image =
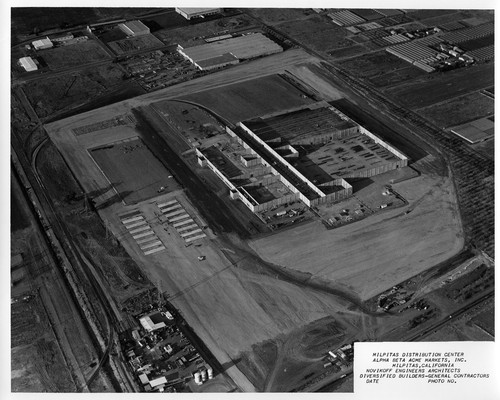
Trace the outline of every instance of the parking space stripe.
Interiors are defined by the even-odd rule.
[[[128,224],[132,222],[144,219],[145,218],[141,215],[137,215],[139,216],[136,216],[124,219],[121,220],[123,224],[127,225]]]
[[[150,227],[149,225],[145,225],[140,227],[129,231],[131,235],[132,234],[135,234],[141,232],[145,230],[150,229]]]
[[[151,236],[136,240],[136,241],[138,245],[150,242],[155,240],[159,238],[155,235],[153,236]]]
[[[178,202],[176,205],[164,208],[160,208],[160,209],[163,213],[167,213],[166,212],[174,210],[182,207]]]
[[[190,218],[189,214],[186,213],[186,214],[170,219],[169,217],[170,222],[180,221],[187,218]]]
[[[134,222],[131,224],[125,225],[125,226],[129,231],[132,228],[144,225],[148,224],[147,223],[145,220],[141,220],[141,221]]]
[[[198,225],[196,223],[192,223],[194,224],[188,226],[184,226],[180,228],[177,229],[177,230],[179,233],[184,231],[188,231],[194,229],[194,228],[198,228]]]
[[[143,250],[158,246],[158,245],[162,245],[162,242],[160,240],[156,240],[156,241],[146,244],[144,244],[140,246],[141,250]]]
[[[179,209],[181,210],[177,210],[167,214],[164,214],[164,216],[170,219],[172,217],[176,215],[178,215],[182,213],[185,213],[185,210],[183,209]]]
[[[192,241],[206,237],[206,235],[204,234],[200,234],[200,235],[186,239],[185,241],[188,243]]]
[[[179,202],[176,200],[172,200],[164,203],[158,204],[156,205],[161,208],[162,207],[163,207],[177,203]]]
[[[146,236],[153,235],[154,233],[154,231],[152,230],[150,231],[136,235],[133,236],[134,239],[138,239]]]
[[[144,252],[145,255],[149,255],[160,251],[166,249],[164,248],[166,247],[163,246]]]
[[[190,220],[187,220],[173,224],[173,227],[177,229],[179,227],[183,225],[185,225],[189,223],[194,222],[193,219],[188,219]]]
[[[186,237],[194,235],[200,232],[202,232],[202,231],[199,227],[198,229],[190,232],[188,232],[181,234],[181,237],[186,238]]]

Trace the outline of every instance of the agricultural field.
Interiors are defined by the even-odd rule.
[[[135,37],[132,37],[108,43],[108,46],[112,49],[115,54],[120,55],[125,55],[129,53],[133,53],[140,50],[148,49],[152,49],[159,48],[164,46],[162,42],[152,34],[148,34]]]
[[[364,55],[362,56],[339,62],[338,64],[344,69],[354,76],[361,78],[374,77],[402,69],[407,68],[409,64],[405,61],[388,53],[384,50]]]
[[[306,104],[313,103],[311,99],[303,97],[303,93],[294,87],[278,75],[271,75],[265,77],[225,86],[208,91],[201,92],[179,98],[182,99],[192,101],[207,107],[213,111],[234,123],[272,112],[284,110]]]
[[[286,22],[276,25],[276,28],[288,35],[302,44],[320,52],[324,52],[335,49],[351,46],[353,42],[347,38],[347,32],[344,28],[337,26],[331,22],[324,16],[315,15],[306,19],[302,20]]]
[[[48,78],[30,81],[24,85],[24,90],[28,99],[40,119],[47,117],[89,101],[89,99],[95,99],[116,89],[123,84],[124,73],[121,69],[114,65],[108,65],[66,74]]]
[[[348,47],[330,51],[329,50],[328,54],[331,58],[335,60],[345,58],[350,58],[361,55],[362,54],[366,52],[367,52],[367,48],[360,44],[356,45],[355,45]]]
[[[386,94],[403,106],[414,109],[425,107],[440,102],[462,95],[492,86],[494,82],[494,64],[477,65],[475,67],[450,71],[443,74],[429,74],[424,77],[415,79],[410,82],[386,89]]]
[[[205,43],[203,37],[211,37],[229,33],[242,32],[256,27],[255,21],[244,14],[227,17],[183,27],[172,29],[164,29],[155,31],[155,36],[168,45],[180,44],[184,47],[190,47]]]
[[[426,72],[416,67],[409,65],[405,68],[399,69],[378,75],[368,78],[368,81],[378,88],[383,88],[393,86],[412,79],[420,77],[427,74]]]
[[[245,10],[252,15],[260,19],[265,23],[271,25],[276,25],[288,21],[294,21],[304,19],[311,15],[317,15],[313,10],[309,9],[303,9],[287,8],[283,9],[279,8],[252,8],[254,9]]]
[[[51,70],[55,70],[69,68],[83,65],[98,61],[110,60],[110,56],[108,54],[96,41],[89,40],[87,41],[78,43],[71,45],[51,48],[43,50],[38,53],[40,58],[46,63]]]
[[[423,20],[429,18],[433,18],[449,14],[452,14],[456,12],[456,10],[448,9],[438,10],[440,9],[429,9],[425,10],[406,10],[407,12],[407,16],[413,19],[418,20]]]
[[[114,188],[117,190],[121,198],[128,204],[133,204],[150,198],[156,196],[160,187],[164,187],[166,192],[170,192],[179,188],[178,184],[173,179],[169,178],[170,174],[154,156],[140,139],[134,139],[108,145],[90,150],[90,153]]]
[[[433,122],[436,126],[446,128],[457,125],[483,117],[492,115],[494,112],[494,100],[478,92],[474,92],[466,95],[457,97],[448,101],[421,108],[415,110],[418,114]]]
[[[265,261],[308,274],[312,279],[325,280],[337,284],[366,300],[388,288],[455,255],[462,249],[464,242],[453,186],[448,178],[436,178],[421,176],[392,186],[411,204],[419,201],[411,213],[406,215],[399,208],[373,216],[368,219],[325,232],[324,227],[318,221],[280,233],[264,239],[257,239],[251,242],[251,246]],[[401,266],[394,270],[395,265]]]

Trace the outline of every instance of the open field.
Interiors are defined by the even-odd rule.
[[[374,86],[379,88],[384,87],[396,85],[408,80],[428,74],[426,72],[416,67],[412,66],[408,64],[408,66],[403,68],[373,76],[369,77],[368,79]]]
[[[398,283],[447,259],[460,251],[464,243],[453,188],[448,178],[434,178],[423,176],[393,186],[411,204],[418,202],[416,208],[410,213],[406,215],[399,209],[380,214],[353,224],[325,232],[322,224],[315,222],[265,238],[251,242],[251,246],[266,261],[309,274],[314,278],[323,279],[340,283],[357,294],[363,299],[367,299]],[[309,238],[305,243],[304,237]]]
[[[310,9],[278,8],[252,8],[254,9],[245,10],[263,21],[267,24],[274,25],[287,21],[294,21],[304,19],[311,15],[317,15],[314,11]]]
[[[456,12],[456,10],[448,9],[441,9],[443,10],[435,9],[430,9],[426,10],[406,10],[408,11],[407,16],[416,20],[421,20],[423,19],[436,17],[448,14],[452,14]]]
[[[81,66],[91,62],[102,61],[111,58],[108,54],[98,43],[92,40],[66,46],[56,47],[40,51],[39,55],[52,70]]]
[[[51,116],[57,113],[80,104],[89,102],[89,98],[96,99],[114,89],[123,82],[124,73],[121,69],[113,65],[109,65],[53,77],[30,81],[24,86],[25,92],[34,110],[40,118]]]
[[[372,77],[388,73],[400,69],[407,68],[409,64],[405,61],[388,53],[384,50],[368,54],[367,54],[340,62],[339,65],[353,75],[361,78]]]
[[[413,81],[387,89],[385,93],[402,105],[409,108],[419,108],[427,106],[478,90],[492,86],[494,82],[494,64],[485,64],[468,68],[464,68],[447,72],[443,75],[439,74],[431,75],[415,79]]]
[[[288,35],[299,42],[316,50],[321,52],[350,46],[354,43],[347,38],[347,34],[345,29],[336,25],[329,21],[327,17],[320,16],[316,14],[308,18],[301,20],[286,22],[276,25],[276,28]]]
[[[355,45],[330,51],[328,53],[330,57],[334,60],[345,58],[349,58],[357,56],[366,52],[367,48],[360,44],[356,44],[358,45]]]
[[[492,115],[494,112],[494,100],[478,92],[474,92],[463,96],[457,97],[451,100],[414,110],[435,124],[436,126],[446,128],[452,126],[457,125],[483,117]]]
[[[206,91],[183,97],[180,99],[191,101],[204,106],[234,123],[251,118],[272,112],[284,110],[306,104],[312,103],[312,100],[302,97],[303,93],[279,76],[275,75],[269,76]]]
[[[95,118],[98,120],[108,119],[108,115],[118,114],[129,111],[131,107],[136,107],[149,104],[156,101],[185,96],[189,93],[204,91],[222,86],[241,82],[263,76],[281,73],[285,70],[297,64],[308,63],[317,63],[318,59],[312,56],[300,49],[291,49],[291,50],[241,64],[224,71],[217,72],[201,77],[197,79],[184,82],[171,87],[164,88],[153,92],[92,111],[92,113],[85,113],[73,116],[57,125],[66,125],[76,121]]]
[[[91,148],[90,153],[112,185],[118,192],[123,200],[128,204],[133,204],[150,198],[156,196],[160,187],[164,187],[166,192],[170,192],[180,188],[174,179],[169,178],[169,173],[157,159],[153,155],[140,139],[137,138],[92,149]]]

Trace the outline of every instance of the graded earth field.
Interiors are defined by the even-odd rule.
[[[172,178],[167,178],[171,175],[140,139],[136,139],[128,140],[98,148],[94,148],[90,152],[92,156],[115,189],[119,192],[120,196],[126,203],[131,204],[156,196],[158,190],[174,191],[180,187]]]
[[[182,97],[179,99],[191,101],[204,106],[234,123],[272,112],[284,110],[306,104],[313,103],[310,99],[302,97],[303,93],[286,81],[281,77],[276,74],[252,80],[225,86],[207,91],[199,92],[188,96]]]
[[[422,176],[393,186],[398,192],[409,201],[412,211],[408,214],[403,213],[407,208],[383,212],[359,222],[332,230],[326,231],[321,222],[315,222],[251,242],[251,247],[266,261],[309,274],[314,278],[330,281],[354,292],[365,300],[402,281],[447,259],[460,251],[464,243],[452,184],[448,178]]]

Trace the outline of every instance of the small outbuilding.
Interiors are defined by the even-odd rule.
[[[40,39],[32,42],[32,44],[35,50],[39,50],[51,48],[53,47],[53,44],[51,40],[47,37],[46,38]]]
[[[176,7],[175,11],[184,17],[185,19],[190,20],[194,18],[203,18],[210,15],[218,14],[222,12],[222,8],[198,8],[180,7]]]
[[[145,24],[138,20],[134,20],[136,21],[130,21],[123,23],[119,24],[118,27],[128,36],[138,36],[145,35],[150,33],[150,30]]]
[[[34,61],[31,57],[24,57],[19,59],[18,64],[22,67],[28,72],[38,70],[38,67]]]

